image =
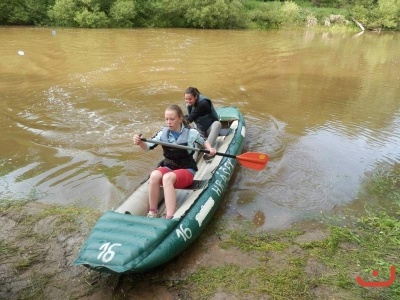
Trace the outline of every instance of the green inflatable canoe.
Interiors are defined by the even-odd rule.
[[[222,127],[217,139],[215,147],[219,153],[223,153],[228,156],[217,155],[212,160],[203,160],[201,153],[197,157],[198,169],[191,187],[177,190],[177,209],[173,219],[168,220],[162,217],[165,206],[161,198],[159,208],[161,218],[150,218],[146,217],[148,209],[148,184],[147,179],[142,183],[125,198],[118,207],[103,214],[96,223],[90,235],[82,247],[74,265],[81,265],[100,272],[111,273],[137,273],[151,270],[169,261],[184,251],[201,233],[214,214],[227,189],[233,173],[238,162],[234,157],[242,152],[245,136],[245,121],[238,109],[234,107],[224,107],[217,110]]]

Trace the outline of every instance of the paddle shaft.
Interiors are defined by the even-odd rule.
[[[262,170],[266,165],[268,161],[268,155],[263,153],[253,152],[247,152],[237,156],[234,155],[218,152],[214,155],[217,155],[237,159],[241,165],[256,170]],[[148,140],[144,138],[141,138],[141,141],[157,144],[163,145],[167,147],[197,151],[205,153],[210,153],[210,151],[204,149],[194,148],[186,146],[173,144],[154,140]]]
[[[197,151],[209,154],[210,152],[209,150],[196,148],[181,145],[173,144],[169,143],[160,141],[153,140],[149,140],[145,138],[141,138],[142,141],[151,143],[163,145],[169,147],[188,150]],[[237,158],[237,156],[219,152],[216,152],[215,155],[223,156],[233,158]]]

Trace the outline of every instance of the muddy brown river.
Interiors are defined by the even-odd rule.
[[[269,153],[270,159],[266,169],[257,172],[239,165],[223,202],[224,216],[240,215],[266,230],[286,227],[294,222],[359,201],[361,210],[368,196],[362,194],[363,184],[375,171],[400,161],[400,33],[305,31],[258,31],[163,29],[104,30],[14,27],[1,27],[0,32],[0,111],[1,137],[0,160],[0,194],[3,199],[29,198],[48,203],[67,204],[73,203],[105,211],[112,208],[149,173],[162,156],[160,149],[147,154],[132,144],[131,137],[137,132],[149,137],[163,125],[164,109],[172,103],[184,106],[183,91],[189,86],[194,86],[213,100],[216,107],[236,105],[245,117],[247,126],[245,151]]]

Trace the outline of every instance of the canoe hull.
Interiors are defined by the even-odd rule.
[[[137,190],[135,197],[130,197],[120,205],[117,209],[106,212],[97,222],[74,264],[83,265],[99,272],[114,273],[137,273],[151,270],[169,261],[184,251],[189,245],[195,241],[210,221],[222,200],[237,165],[237,159],[228,157],[216,157],[210,162],[202,161],[195,178],[197,182],[202,183],[192,189],[180,190],[177,194],[179,207],[172,220],[161,218],[149,218],[142,216],[144,211],[147,212],[147,195],[143,195],[141,202],[142,207],[135,202],[147,189],[145,181]],[[239,111],[233,107],[218,109],[221,122],[228,122],[229,128],[229,133],[218,141],[218,151],[233,155],[239,155],[243,147],[245,136],[245,122]],[[125,208],[131,212],[136,209],[135,214],[124,214]]]

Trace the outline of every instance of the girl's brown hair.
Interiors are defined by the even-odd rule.
[[[174,111],[176,112],[179,118],[182,117],[182,122],[185,127],[189,127],[189,124],[187,120],[185,119],[184,114],[180,106],[175,104],[168,106],[167,110]]]
[[[189,87],[185,90],[184,94],[191,94],[197,101],[199,98],[200,93],[198,89],[194,87]]]

